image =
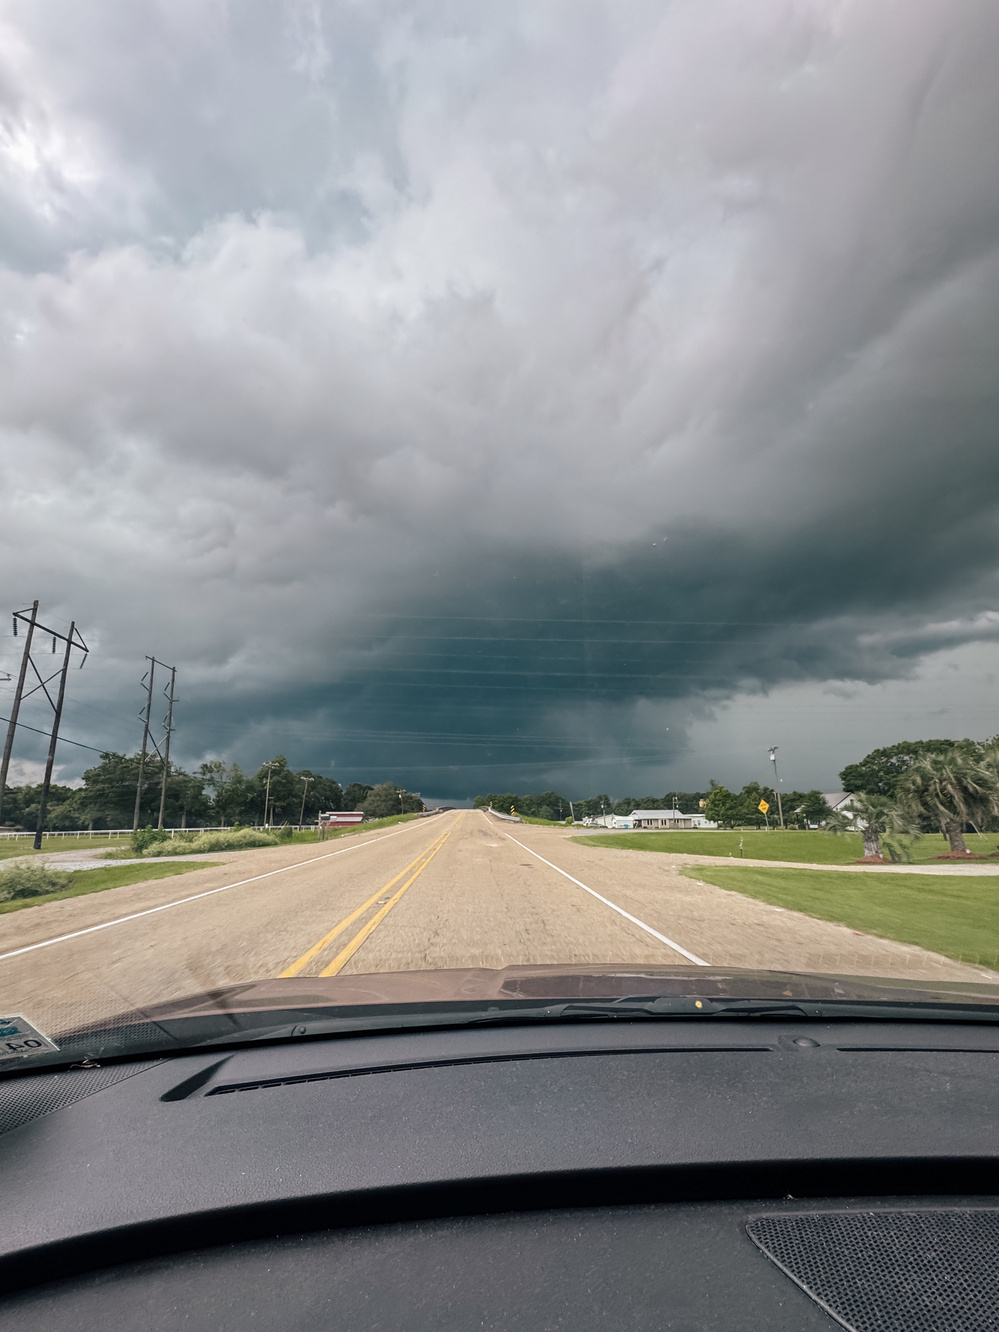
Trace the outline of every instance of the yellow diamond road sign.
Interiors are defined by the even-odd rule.
[[[769,803],[765,800],[761,799],[758,805],[758,809],[763,813],[766,814],[770,807]]]

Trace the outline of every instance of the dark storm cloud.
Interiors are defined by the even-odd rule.
[[[186,758],[224,751],[251,762],[280,749],[299,763],[386,774],[452,794],[580,772],[625,781],[682,757],[690,730],[730,699],[775,688],[906,679],[935,653],[995,639],[999,294],[999,179],[992,142],[999,112],[999,19],[989,3],[688,3],[669,4],[379,4],[8,6],[3,77],[5,266],[0,275],[0,427],[4,441],[4,556],[13,600],[44,602],[90,627],[97,651],[74,703],[78,738],[125,746],[142,652],[180,663],[186,700]]]

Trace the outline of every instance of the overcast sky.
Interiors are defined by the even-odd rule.
[[[70,684],[64,735],[94,748],[136,749],[144,654],[178,665],[177,760],[189,766],[218,755],[252,767],[275,753],[343,780],[388,778],[441,798],[508,789],[639,794],[765,777],[767,745],[779,743],[786,784],[835,790],[842,765],[898,738],[997,733],[999,422],[999,10],[993,0],[536,0],[286,3],[269,0],[4,0],[0,8],[0,560],[10,610],[40,599],[48,624],[78,622],[93,654]],[[32,775],[44,741],[24,731],[15,772]],[[97,755],[63,744],[62,778],[76,777]],[[21,719],[44,729],[45,710],[31,699]],[[0,669],[17,664],[7,626]]]

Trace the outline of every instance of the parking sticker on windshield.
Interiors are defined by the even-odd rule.
[[[15,1057],[28,1057],[45,1053],[58,1051],[59,1047],[37,1027],[21,1015],[11,1017],[0,1017],[0,1059]]]

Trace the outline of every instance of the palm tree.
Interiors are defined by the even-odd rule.
[[[937,821],[949,841],[951,854],[964,855],[970,854],[964,840],[964,829],[969,822],[980,823],[984,814],[999,811],[999,764],[978,746],[960,743],[947,752],[926,755],[912,765],[901,787],[901,793],[924,815]]]
[[[858,829],[862,832],[864,857],[869,859],[882,858],[881,838],[885,838],[892,860],[899,858],[894,846],[888,844],[888,839],[901,838],[914,839],[920,835],[917,819],[912,809],[905,804],[882,795],[855,793],[850,796],[849,810],[833,815],[824,825],[834,831],[853,831]]]

